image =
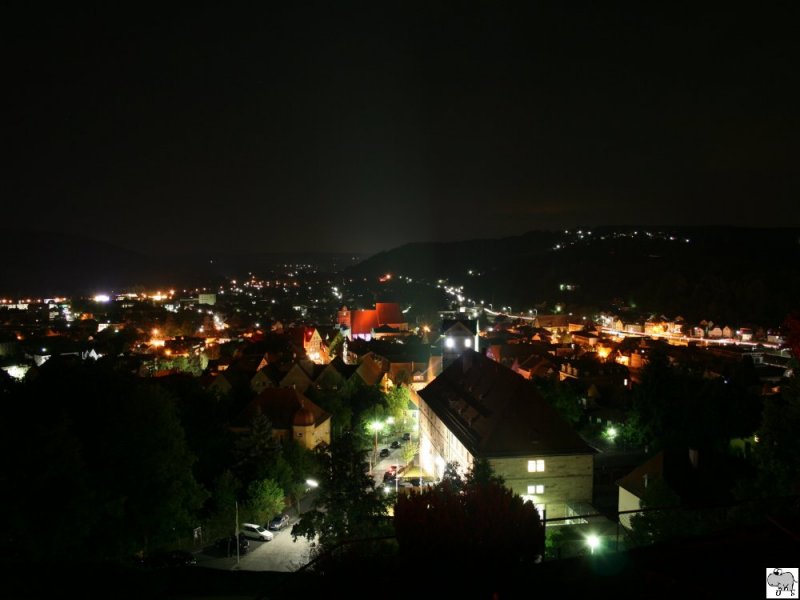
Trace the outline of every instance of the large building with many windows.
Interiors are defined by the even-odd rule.
[[[534,502],[547,518],[568,517],[582,511],[592,500],[593,466],[595,450],[586,444],[563,417],[542,398],[532,383],[508,368],[468,348],[435,379],[420,392],[420,461],[423,469],[441,478],[446,463],[456,462],[464,469],[468,469],[476,458],[487,458],[496,472],[514,492]]]

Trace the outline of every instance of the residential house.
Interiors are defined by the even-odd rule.
[[[252,369],[246,368],[240,365],[235,365],[216,375],[210,382],[207,387],[208,391],[220,397],[229,395],[234,389],[241,388],[250,387],[250,383],[255,373]]]
[[[460,356],[462,352],[468,349],[479,349],[479,338],[478,333],[479,329],[478,320],[474,319],[459,318],[457,319],[444,319],[441,326],[442,346],[442,363],[444,370]]]
[[[642,501],[648,490],[659,480],[675,493],[679,500],[681,506],[688,508],[724,503],[731,500],[729,491],[732,485],[731,468],[726,468],[724,456],[716,456],[710,451],[701,453],[697,449],[685,448],[669,448],[658,453],[636,468],[618,482],[618,508],[619,512],[639,510],[642,506]],[[630,530],[631,519],[637,513],[619,514],[619,523]]]
[[[596,451],[587,445],[568,423],[538,392],[533,384],[504,366],[470,349],[466,350],[414,399],[420,404],[420,459],[422,468],[440,478],[447,463],[456,462],[467,470],[477,458],[487,459],[513,492],[533,501],[549,518],[570,516],[592,500],[593,458]]]
[[[570,319],[569,315],[561,314],[538,314],[536,317],[536,326],[547,330],[552,334],[562,334],[568,332]]]
[[[372,339],[375,333],[375,330],[379,330],[382,326],[387,326],[393,330],[404,332],[408,330],[408,325],[398,303],[376,303],[375,309],[359,310],[354,310],[350,312],[350,338],[354,339],[358,338],[368,340]]]
[[[314,381],[313,364],[309,361],[298,361],[292,365],[280,381],[279,386],[286,388],[293,388],[304,394]]]
[[[577,344],[583,347],[592,348],[596,346],[599,340],[599,335],[594,332],[583,329],[571,333],[573,343]]]
[[[267,417],[272,425],[274,438],[283,440],[291,437],[307,449],[313,449],[321,445],[330,445],[331,416],[297,390],[292,388],[267,388],[251,401],[234,421],[231,430],[239,433],[247,431],[256,417],[261,414]]]
[[[384,358],[371,352],[363,356],[353,376],[359,378],[361,382],[368,386],[372,386],[381,384],[385,375],[388,371],[388,361]]]
[[[265,365],[254,374],[250,381],[250,387],[256,395],[265,389],[279,387],[281,379],[285,376],[285,372],[283,372],[275,365]]]

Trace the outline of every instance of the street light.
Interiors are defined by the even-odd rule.
[[[591,554],[594,554],[594,550],[599,547],[600,543],[600,539],[596,534],[591,534],[586,538],[586,542],[589,548],[590,548]]]
[[[374,448],[374,457],[376,464],[377,462],[378,440],[378,433],[383,427],[383,422],[376,420],[370,423],[370,427],[374,432],[375,437]]]

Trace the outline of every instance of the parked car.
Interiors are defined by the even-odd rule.
[[[260,541],[270,541],[274,538],[271,532],[257,524],[243,523],[241,533],[248,538]]]
[[[407,432],[403,434],[402,438],[404,441],[408,441],[412,438],[411,437],[410,433]]]
[[[275,531],[279,531],[288,525],[290,520],[288,514],[281,514],[276,516],[270,521],[268,525],[268,529]]]
[[[217,540],[214,545],[215,550],[228,556],[235,555],[236,549],[237,537],[239,544],[239,554],[242,555],[247,554],[249,547],[249,540],[241,534],[237,536],[231,536]]]
[[[392,449],[396,449],[401,447],[401,445],[400,441],[394,440],[390,445],[390,446]]]
[[[384,458],[389,456],[390,454],[390,450],[387,448],[382,448],[379,454],[381,458]]]

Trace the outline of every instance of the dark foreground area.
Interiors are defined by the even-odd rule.
[[[501,571],[466,569],[445,559],[434,565],[404,563],[395,559],[390,565],[377,556],[370,564],[345,565],[327,574],[218,571],[197,567],[148,571],[115,564],[4,564],[8,569],[3,592],[4,597],[62,597],[75,594],[82,597],[147,598],[303,598],[345,594],[348,598],[425,598],[455,594],[467,598],[528,598],[543,592],[596,597],[673,598],[685,595],[718,597],[727,593],[743,597],[758,597],[765,587],[764,572],[767,567],[792,567],[800,553],[800,521],[773,521],[766,525],[739,528],[716,535],[659,545],[618,554],[601,554],[545,563],[522,571],[511,568]]]

